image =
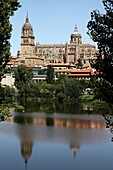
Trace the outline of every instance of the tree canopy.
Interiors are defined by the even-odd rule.
[[[81,69],[83,67],[82,58],[79,58],[77,61],[76,68]]]
[[[15,85],[17,88],[18,89],[22,88],[20,87],[26,84],[28,85],[28,84],[33,77],[33,73],[31,69],[26,67],[25,65],[19,65],[16,71],[15,72]]]
[[[100,74],[100,79],[98,80],[96,80],[95,89],[95,93],[98,98],[107,102],[111,104],[113,103],[113,75],[112,77],[113,73],[113,0],[102,0],[102,2],[104,6],[104,14],[102,14],[97,10],[91,12],[91,19],[88,23],[87,27],[89,36],[91,37],[94,42],[97,42],[98,47],[99,51],[97,55],[97,57],[96,61],[93,62],[92,65]]]
[[[104,6],[105,12],[106,13],[102,14],[97,10],[91,12],[91,19],[88,23],[87,27],[88,29],[88,33],[90,37],[91,37],[94,42],[97,42],[98,47],[99,51],[96,62],[94,62],[93,67],[94,67],[99,71],[101,72],[101,76],[108,81],[113,84],[113,75],[112,77],[113,71],[113,0],[103,0],[102,2]]]
[[[88,29],[89,29],[88,33],[92,39],[93,41],[97,42],[99,50],[101,51],[99,52],[103,52],[104,56],[105,57],[109,57],[107,56],[113,55],[113,0],[104,0],[102,1],[104,6],[105,12],[104,14],[99,14],[101,13],[97,10],[96,10],[92,12],[91,13],[91,19],[88,23]]]
[[[19,2],[17,1],[19,0],[0,0],[0,82],[1,80],[1,76],[4,74],[6,66],[10,59],[10,43],[9,41],[11,37],[12,26],[10,22],[10,17],[13,16],[15,11],[21,6]]]
[[[54,70],[53,66],[49,65],[51,66],[48,66],[47,71],[47,78],[46,79],[47,83],[52,84],[54,83]]]

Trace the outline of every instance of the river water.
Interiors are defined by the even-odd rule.
[[[40,112],[28,112],[22,113],[14,112],[13,117],[4,122],[0,122],[0,170],[62,170],[113,170],[113,142],[111,142],[112,135],[108,129],[106,129],[106,125],[103,116],[95,114],[96,115],[90,114],[77,114],[51,113]]]

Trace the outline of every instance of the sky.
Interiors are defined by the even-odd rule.
[[[82,37],[82,43],[90,44],[95,45],[95,44],[87,34],[87,24],[88,22],[91,18],[91,12],[96,9],[100,11],[100,13],[104,13],[104,7],[102,3],[102,0],[19,0],[20,4],[21,3],[22,7],[17,10],[14,15],[10,20],[11,23],[13,27],[12,36],[10,41],[11,45],[11,55],[13,56],[17,55],[17,51],[20,50],[21,36],[21,29],[25,22],[27,13],[28,11],[28,14],[29,20],[33,28],[33,30],[35,38],[35,43],[45,44],[49,44],[53,43],[54,44],[65,43],[70,41],[70,36],[71,34],[74,30],[75,25],[77,25],[78,31],[81,33]]]

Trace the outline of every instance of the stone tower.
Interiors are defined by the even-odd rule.
[[[22,60],[24,64],[25,59],[28,58],[32,57],[34,55],[35,49],[35,38],[33,33],[33,29],[29,21],[28,14],[27,14],[25,23],[22,28],[21,33],[21,45],[20,54],[19,56],[22,63]]]
[[[76,24],[73,32],[70,37],[70,44],[73,45],[74,49],[75,47],[75,51],[74,62],[75,64],[80,56],[80,44],[82,44],[82,37],[78,30]]]

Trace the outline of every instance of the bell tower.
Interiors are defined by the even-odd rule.
[[[29,21],[28,14],[27,12],[27,14],[25,24],[23,26],[21,32],[21,43],[20,56],[20,60],[25,60],[25,59],[30,57],[34,55],[35,47],[35,38],[33,33],[33,29]]]
[[[75,64],[80,56],[80,44],[82,44],[82,37],[78,30],[76,24],[73,32],[70,37],[70,41],[71,47],[72,45],[75,50],[74,58],[74,62]]]

